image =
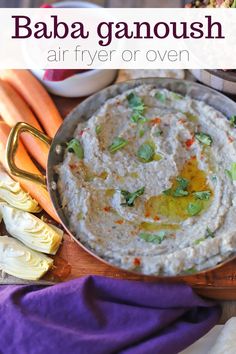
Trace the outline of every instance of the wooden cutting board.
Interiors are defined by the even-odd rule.
[[[43,280],[37,283],[59,282],[74,279],[78,277],[89,275],[99,275],[123,279],[127,279],[149,281],[154,279],[160,282],[174,282],[178,281],[187,283],[194,287],[197,292],[202,295],[211,298],[223,300],[236,300],[236,259],[231,261],[212,271],[205,272],[197,275],[191,275],[174,278],[169,278],[166,280],[132,274],[124,271],[120,271],[96,259],[84,250],[73,240],[67,235],[65,235],[64,241],[58,253],[55,258],[55,267]],[[78,98],[64,98],[53,96],[53,99],[62,115],[64,117],[77,105],[82,101]],[[15,278],[6,276],[8,277],[0,279],[0,283],[10,284],[11,283],[23,283]],[[5,231],[2,224],[0,228],[1,234]]]

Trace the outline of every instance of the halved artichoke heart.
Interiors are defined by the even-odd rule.
[[[0,199],[5,201],[11,205],[19,209],[30,212],[35,213],[41,211],[41,207],[39,206],[37,201],[33,199],[30,195],[23,190],[21,189],[20,184],[16,182],[4,171],[3,171],[0,166]]]
[[[27,246],[37,251],[50,254],[55,254],[57,251],[62,240],[63,231],[59,232],[58,229],[51,227],[40,219],[33,215],[27,212],[22,211],[11,206],[6,203],[0,202],[0,214],[2,215],[6,228],[10,235],[18,239],[22,242]]]
[[[5,272],[9,274],[22,279],[31,280],[38,280],[52,267],[53,263],[53,259],[43,254],[31,250],[25,246],[20,242],[10,237],[6,236],[0,236],[0,269]]]

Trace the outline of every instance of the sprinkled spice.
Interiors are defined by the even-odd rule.
[[[139,266],[141,265],[141,261],[140,258],[136,258],[138,257],[134,258],[133,263],[134,265],[138,267]]]
[[[160,124],[161,122],[161,118],[157,117],[158,118],[155,118],[149,121],[151,122],[148,122],[152,125]]]
[[[185,143],[186,147],[189,148],[194,144],[195,140],[194,138],[190,138],[192,139],[188,139]]]
[[[112,208],[110,206],[106,206],[102,209],[106,212],[111,212]]]

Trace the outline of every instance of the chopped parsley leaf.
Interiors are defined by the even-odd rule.
[[[163,133],[163,131],[161,130],[157,130],[153,135],[157,137],[162,135]]]
[[[141,161],[146,162],[150,162],[152,161],[154,157],[155,151],[151,143],[145,143],[141,145],[138,150],[137,155]]]
[[[168,196],[172,195],[172,189],[170,188],[166,190],[165,189],[162,193],[165,195],[169,195]]]
[[[194,192],[193,194],[197,199],[204,200],[209,200],[211,195],[211,192],[209,191],[197,191],[199,192]]]
[[[113,140],[112,144],[108,147],[109,151],[112,153],[114,153],[119,150],[125,147],[128,143],[128,141],[121,137],[115,137]]]
[[[205,241],[205,237],[202,237],[194,241],[194,244],[197,245],[204,241]]]
[[[143,101],[139,96],[132,92],[127,96],[128,104],[129,102],[129,107],[132,108],[133,112],[133,116],[132,114],[131,119],[134,123],[144,123],[148,120],[142,115],[144,114],[145,106]]]
[[[231,165],[231,169],[230,170],[226,170],[226,172],[231,179],[232,181],[236,181],[236,164],[234,161]]]
[[[155,98],[161,102],[165,102],[166,98],[165,94],[162,92],[158,91],[155,95]]]
[[[135,202],[136,198],[140,196],[144,193],[145,187],[143,187],[132,193],[125,190],[121,190],[121,193],[125,200],[125,202],[120,204],[123,206],[126,206],[133,207]]]
[[[198,132],[200,133],[195,133],[195,136],[198,141],[203,144],[209,146],[211,146],[213,141],[210,135],[202,132]]]
[[[139,237],[142,239],[147,242],[160,244],[164,239],[166,235],[166,231],[163,230],[155,234],[145,233],[141,233],[140,232]]]
[[[162,193],[166,195],[170,195],[176,197],[181,197],[188,196],[189,193],[188,193],[187,189],[189,182],[186,178],[178,177],[176,179],[177,184],[177,188],[173,190],[174,189],[170,189],[172,188],[163,191]]]
[[[187,188],[189,183],[189,182],[186,178],[178,177],[177,176],[176,180],[178,183],[180,188],[184,189],[183,190]]]
[[[232,115],[230,118],[230,125],[235,128],[236,128],[236,115]]]
[[[177,93],[173,92],[172,93],[172,98],[176,100],[180,100],[183,99],[183,96]]]
[[[193,203],[189,203],[187,209],[187,211],[190,216],[194,216],[200,213],[202,209],[202,205],[199,203],[197,202],[195,203],[191,202]]]
[[[205,234],[205,238],[210,238],[208,237],[214,238],[215,236],[214,232],[213,232],[207,227]]]
[[[197,269],[194,267],[187,269],[184,271],[184,273],[189,274],[193,274],[197,272]]]
[[[84,157],[84,151],[82,146],[79,140],[75,138],[74,138],[68,143],[67,144],[67,149],[70,153],[74,153],[79,159],[83,159]]]
[[[207,227],[204,237],[202,237],[194,241],[194,244],[198,245],[199,244],[204,241],[208,238],[214,238],[215,236],[214,232],[213,232]]]
[[[216,175],[213,175],[212,174],[211,179],[214,184],[217,180],[217,176]]]
[[[102,128],[101,125],[97,125],[95,129],[95,131],[97,135],[101,133]]]
[[[188,191],[182,189],[182,188],[179,187],[175,189],[173,193],[174,198],[175,197],[179,197],[186,196],[189,194]]]

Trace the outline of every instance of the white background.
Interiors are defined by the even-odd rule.
[[[0,18],[0,68],[108,68],[160,69],[169,68],[176,69],[180,68],[191,69],[201,68],[212,69],[236,69],[236,9],[154,9],[146,8],[134,9],[114,8],[112,9],[1,9]],[[164,22],[168,23],[172,21],[179,23],[183,21],[190,23],[196,21],[206,23],[205,15],[211,15],[213,20],[221,23],[225,39],[175,39],[171,36],[167,39],[117,39],[113,37],[112,43],[108,46],[102,47],[98,44],[99,38],[97,34],[97,25],[103,21],[116,23],[120,21],[128,22],[130,29],[133,29],[133,22],[149,22],[152,28],[157,22]],[[34,26],[36,22],[43,21],[47,23],[48,31],[52,29],[52,22],[51,15],[58,15],[59,20],[66,22],[69,26],[76,21],[82,22],[90,34],[89,39],[73,39],[69,37],[65,39],[36,39],[32,38],[26,39],[12,39],[11,37],[14,33],[14,20],[10,17],[13,15],[22,15],[31,17],[31,27],[34,33]],[[58,47],[69,51],[64,61],[48,62],[48,50],[54,50],[58,52]],[[81,50],[89,50],[94,59],[92,65],[89,55],[82,63],[82,59],[76,62],[74,53],[75,45],[79,45]],[[186,55],[181,56],[183,60],[169,61],[167,56],[168,50],[189,50],[189,62]],[[111,61],[99,61],[97,55],[101,50],[106,50],[109,54],[110,50],[115,50]],[[121,55],[125,51],[133,51],[139,50],[136,60],[124,61]],[[166,51],[165,59],[161,61],[159,57],[154,61],[147,61],[146,52],[151,50],[164,56]]]

